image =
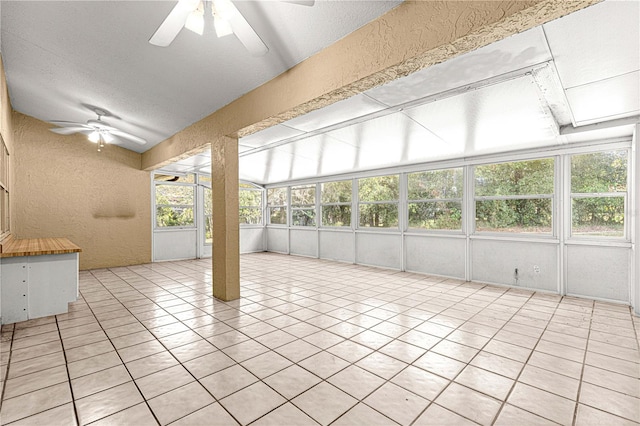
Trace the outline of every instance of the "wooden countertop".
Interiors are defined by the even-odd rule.
[[[26,239],[16,239],[10,236],[0,242],[0,258],[10,257],[58,254],[81,252],[81,248],[76,245],[66,238],[48,238]]]

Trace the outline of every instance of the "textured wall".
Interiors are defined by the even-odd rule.
[[[468,52],[596,3],[602,0],[537,0],[495,1],[406,1],[399,6],[275,78],[173,136],[143,154],[143,168],[150,169],[159,167],[175,159],[191,155],[202,150],[203,145],[222,135],[244,136],[333,103],[429,66]]]
[[[101,153],[82,135],[63,136],[47,131],[51,125],[14,111],[13,115],[15,179],[13,183],[14,233],[19,238],[54,237],[67,237],[82,248],[80,259],[80,269],[120,266],[150,262],[151,252],[150,172],[140,171],[141,155],[112,145],[107,146]]]

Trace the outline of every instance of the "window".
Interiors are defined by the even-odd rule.
[[[299,186],[291,188],[292,225],[297,226],[315,226],[315,217],[316,213],[315,209],[316,195],[316,185],[308,185],[306,186]]]
[[[554,158],[547,158],[527,161],[493,164],[475,167],[475,222],[477,231],[524,233],[552,233],[552,222],[554,179]]]
[[[449,169],[412,173],[408,175],[408,228],[429,229],[462,230],[462,205],[463,183],[463,168]]]
[[[274,224],[287,225],[287,190],[286,186],[281,188],[271,188],[267,190],[267,199],[269,219],[269,224]]]
[[[10,232],[10,208],[9,185],[9,154],[3,139],[0,135],[0,239],[1,239]]]
[[[358,179],[359,215],[359,227],[386,228],[398,227],[399,175],[388,175],[369,178]]]
[[[187,180],[193,182],[193,175],[188,175],[184,177],[177,176],[170,179],[163,179],[163,175],[156,175],[154,179],[156,180],[155,192],[156,214],[156,227],[162,228],[169,227],[195,227],[194,220],[195,185],[188,183],[173,183]],[[172,182],[170,183],[158,183],[161,181]]]
[[[262,190],[250,184],[240,183],[239,186],[239,224],[256,225],[260,225],[262,222]]]
[[[616,237],[624,237],[625,207],[627,192],[627,174],[628,150],[618,150],[577,155],[571,156],[571,215],[572,219],[571,236]]]
[[[329,182],[321,184],[321,199],[322,225],[325,226],[347,227],[351,225],[351,211],[352,189],[352,180],[346,180],[344,181]]]
[[[203,188],[203,196],[204,200],[203,204],[204,210],[203,214],[204,218],[204,237],[205,245],[212,245],[212,203],[212,188],[205,186]]]

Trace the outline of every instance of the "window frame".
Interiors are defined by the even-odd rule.
[[[0,134],[0,207],[0,241],[11,233],[11,212],[10,181],[10,155],[3,138]]]
[[[465,227],[465,185],[467,168],[461,165],[457,167],[440,168],[423,170],[418,170],[406,173],[406,185],[407,191],[406,195],[405,210],[406,221],[405,232],[412,233],[431,233],[456,234],[463,234]],[[448,170],[460,170],[461,174],[460,190],[460,196],[455,198],[411,199],[409,186],[410,176],[416,174],[423,174]],[[456,202],[459,204],[461,213],[460,223],[460,227],[456,229],[434,228],[411,227],[410,222],[410,204],[426,204],[449,203]]]
[[[266,189],[266,225],[271,226],[281,227],[285,227],[289,226],[289,214],[290,192],[288,186],[277,186],[275,187],[271,187]],[[285,204],[271,204],[269,195],[269,191],[283,189],[285,192]],[[271,223],[271,210],[277,208],[284,208],[285,212],[285,223]]]
[[[239,184],[239,191],[252,191],[260,193],[260,201],[258,206],[246,205],[239,205],[239,213],[241,209],[249,209],[258,211],[260,220],[258,224],[252,224],[246,223],[241,221],[241,216],[239,215],[239,223],[241,227],[262,227],[265,221],[263,211],[264,213],[264,195],[265,191],[264,188],[248,182],[240,181]],[[240,195],[239,200],[240,202]]]
[[[470,235],[477,237],[482,236],[493,237],[522,238],[557,239],[558,217],[557,202],[558,182],[558,168],[560,160],[557,155],[545,155],[543,156],[512,160],[496,161],[474,164],[469,167],[470,193],[469,195],[472,208],[470,212],[469,218],[472,229]],[[539,160],[552,160],[553,163],[551,168],[553,176],[553,181],[551,187],[553,192],[546,194],[526,194],[491,196],[482,196],[476,195],[477,187],[476,170],[479,167],[501,164],[530,162]],[[490,201],[528,200],[526,199],[539,200],[547,199],[552,201],[550,207],[551,217],[550,232],[514,232],[495,230],[479,230],[477,224],[477,201]]]
[[[353,229],[353,211],[354,209],[353,204],[354,196],[353,185],[354,179],[341,179],[329,181],[319,183],[320,195],[318,203],[320,207],[319,216],[319,227],[330,229]],[[350,190],[349,193],[349,201],[324,203],[322,200],[324,191],[324,184],[338,183],[339,182],[348,182]],[[333,225],[324,223],[324,207],[333,207],[334,206],[348,206],[350,210],[349,215],[349,225]]]
[[[567,155],[566,170],[567,168],[567,204],[567,237],[569,241],[579,241],[595,243],[602,242],[608,242],[627,243],[631,242],[630,229],[630,189],[632,184],[631,177],[631,163],[632,151],[631,147],[610,148],[602,147],[599,149],[580,152],[574,152]],[[572,184],[573,172],[573,157],[587,155],[597,154],[616,151],[624,151],[626,156],[626,175],[625,190],[617,192],[573,192]],[[586,199],[589,198],[623,198],[623,231],[621,236],[574,234],[573,215],[574,206],[572,202],[576,199]]]
[[[362,231],[370,231],[374,230],[384,232],[402,232],[401,208],[402,192],[402,173],[391,173],[381,175],[365,176],[355,179],[355,188],[357,188],[357,194],[355,202],[356,208],[356,222],[353,227],[357,230]],[[361,201],[360,181],[365,180],[389,176],[393,176],[397,177],[397,199],[392,200]],[[385,205],[383,204],[395,205],[397,212],[397,224],[393,226],[378,227],[372,226],[361,226],[361,206],[364,205]]]
[[[154,199],[153,224],[153,231],[187,230],[197,229],[197,174],[194,178],[194,183],[162,181],[156,180],[154,175],[153,188],[154,190],[153,195]],[[193,221],[191,225],[167,226],[158,226],[158,218],[157,213],[159,207],[166,207],[170,208],[175,207],[191,208],[193,213]],[[159,204],[157,201],[157,190],[158,186],[176,186],[191,187],[193,190],[193,200],[192,204]]]
[[[316,206],[318,197],[317,196],[317,184],[304,184],[294,185],[289,187],[289,197],[290,217],[290,221],[291,227],[310,228],[314,228],[318,227],[318,218]],[[312,204],[294,204],[293,199],[293,192],[300,189],[313,189],[314,195],[314,199]],[[312,223],[308,225],[295,224],[293,214],[297,211],[312,211],[313,213]]]

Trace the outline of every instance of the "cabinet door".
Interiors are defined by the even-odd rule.
[[[1,291],[0,295],[2,324],[7,324],[28,320],[28,280],[27,257],[10,257],[0,259],[0,283]]]

